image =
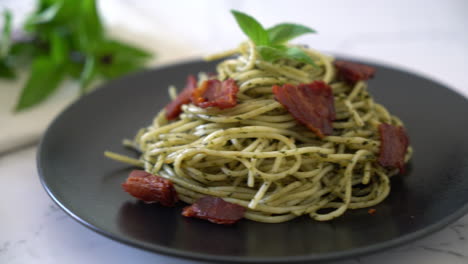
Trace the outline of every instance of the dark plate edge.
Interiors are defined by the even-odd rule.
[[[375,253],[417,240],[438,231],[457,220],[468,213],[468,203],[450,215],[447,216],[440,221],[415,232],[378,244],[334,253],[310,255],[283,257],[250,257],[222,256],[203,254],[173,249],[166,247],[152,245],[151,247],[133,242],[129,240],[121,238],[111,233],[105,231],[89,223],[65,207],[54,195],[52,191],[48,188],[41,165],[41,154],[49,131],[68,110],[76,105],[79,100],[76,100],[68,106],[58,115],[54,119],[49,125],[41,139],[38,148],[36,156],[36,164],[41,184],[52,200],[66,213],[79,223],[99,234],[103,235],[113,240],[126,244],[135,248],[142,249],[160,254],[192,260],[212,262],[235,263],[302,263],[314,261],[324,261],[341,260],[352,257],[358,257]],[[390,69],[407,74],[411,74],[420,78],[428,80],[446,88],[451,92],[463,98],[468,102],[468,98],[456,90],[438,80],[429,77],[419,72],[415,72],[410,69],[386,63],[382,63],[374,60],[338,54],[336,57],[371,64]],[[109,86],[114,82],[118,82],[123,79],[132,77],[152,71],[180,66],[182,65],[200,62],[200,59],[192,59],[171,64],[154,67],[107,82],[102,85]],[[96,89],[91,93],[79,98],[80,100],[97,92],[103,91],[105,89]]]

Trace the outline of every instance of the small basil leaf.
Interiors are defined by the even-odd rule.
[[[231,10],[231,12],[234,16],[239,26],[246,35],[257,45],[269,45],[269,38],[268,33],[259,22],[252,17],[244,13],[235,10]]]
[[[38,104],[42,102],[56,90],[64,77],[65,68],[61,65],[57,65],[50,57],[44,56],[35,58],[33,62],[30,75],[21,93],[15,109],[16,112],[22,111]]]
[[[272,27],[267,30],[268,32],[269,38],[271,43],[274,44],[283,44],[294,38],[295,38],[304,34],[311,33],[316,33],[316,31],[308,27],[302,25],[290,23],[283,23]]]
[[[97,54],[97,61],[99,69],[99,73],[108,78],[115,78],[128,73],[141,69],[152,55],[149,53],[137,48],[115,40],[111,40],[105,42],[100,45]]]
[[[37,3],[37,12],[41,12],[53,5],[60,1],[61,3],[61,0],[38,0]]]
[[[99,49],[99,53],[113,53],[111,54],[117,53],[117,55],[131,59],[132,57],[136,59],[148,59],[154,56],[150,53],[146,51],[131,45],[115,40],[107,40],[107,41],[101,44]]]
[[[62,6],[63,2],[61,1],[56,1],[56,3],[47,7],[44,6],[44,9],[41,11],[33,14],[28,18],[24,27],[28,30],[32,30],[34,26],[34,25],[39,24],[47,23],[53,20]]]
[[[312,65],[312,66],[317,67],[317,66],[314,61],[310,58],[310,56],[306,54],[303,50],[297,47],[291,47],[287,49],[285,53],[287,58],[288,58],[301,62]]]
[[[41,18],[39,24],[44,24],[49,23],[53,26],[63,26],[67,27],[75,25],[79,21],[81,1],[71,0],[46,0],[44,1],[40,1],[39,5],[35,13],[32,14],[31,18],[40,15],[44,18]]]
[[[78,63],[72,61],[68,64],[67,69],[67,75],[74,79],[79,80],[80,80],[81,77],[83,73],[85,63],[82,62]]]
[[[257,50],[264,60],[267,61],[273,62],[279,59],[284,58],[290,59],[305,63],[310,64],[315,67],[317,67],[313,60],[302,50],[296,47],[292,47],[278,46],[274,47],[266,46],[257,46]]]
[[[0,59],[0,76],[1,78],[10,79],[15,79],[16,77],[16,75],[13,69],[8,63],[6,60]]]
[[[6,9],[3,13],[3,17],[4,21],[0,42],[0,58],[1,58],[5,57],[8,53],[11,45],[11,29],[12,23],[11,25],[12,19],[12,15],[10,11]]]
[[[134,72],[142,68],[142,64],[135,62],[113,61],[112,65],[100,63],[99,66],[99,73],[103,75],[104,77],[109,79],[113,79],[118,77],[129,73]]]
[[[256,46],[257,50],[261,56],[265,61],[268,61],[273,62],[286,56],[286,54],[283,50],[276,48],[268,46]]]
[[[98,14],[95,0],[81,0],[80,12],[80,16],[78,22],[78,30],[81,42],[82,49],[89,52],[93,52],[101,42],[103,38],[103,27]]]
[[[41,53],[40,49],[37,46],[30,42],[17,42],[13,43],[10,49],[9,55],[12,59],[11,60],[15,66],[15,67],[28,66],[35,54],[37,54]]]
[[[91,56],[88,56],[86,60],[83,70],[80,76],[80,90],[82,94],[84,94],[89,91],[87,89],[97,73],[96,63],[95,62],[95,58]]]
[[[79,19],[81,12],[80,6],[82,1],[78,1],[74,0],[75,1],[65,0],[51,0],[49,6],[53,4],[59,4],[61,5],[53,21],[56,25],[57,26],[63,25],[67,25],[67,27],[71,27],[75,25]]]
[[[51,45],[50,52],[51,50],[51,56],[55,64],[59,64],[64,63],[68,61],[69,53],[69,49],[68,45],[67,40],[65,37],[60,34],[56,32],[53,32],[50,37]]]

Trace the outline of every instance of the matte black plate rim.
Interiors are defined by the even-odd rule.
[[[36,157],[37,168],[42,186],[53,201],[66,213],[79,223],[92,230],[111,239],[131,246],[137,248],[165,255],[200,261],[231,263],[301,263],[315,261],[327,261],[336,260],[367,255],[402,245],[429,235],[449,225],[468,213],[468,204],[466,204],[453,213],[447,216],[441,220],[422,229],[378,244],[347,250],[331,253],[282,257],[248,257],[226,256],[220,256],[184,251],[156,245],[148,246],[144,245],[145,243],[136,243],[103,230],[86,221],[71,211],[59,201],[47,184],[40,161],[41,154],[44,147],[45,138],[49,131],[65,112],[69,108],[73,107],[76,103],[90,95],[86,95],[71,104],[58,115],[54,119],[49,125],[40,141]],[[354,58],[347,56],[339,56],[340,57],[365,63],[367,61],[379,66],[383,66],[398,71],[403,71],[438,84],[444,87],[449,87],[437,81],[422,74],[413,72],[407,69],[402,70],[395,66],[361,58]],[[109,87],[112,82],[118,82],[122,79],[132,77],[152,71],[179,66],[200,61],[199,59],[194,59],[157,67],[122,77],[105,84]],[[454,89],[450,88],[450,91],[466,99],[467,98]],[[106,89],[97,89],[92,93],[101,92]]]

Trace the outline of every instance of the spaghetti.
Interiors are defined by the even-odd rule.
[[[302,215],[308,215],[317,221],[328,221],[341,215],[347,210],[374,206],[386,198],[390,191],[389,177],[398,173],[398,169],[390,169],[383,167],[377,162],[380,146],[378,126],[383,123],[402,127],[402,122],[396,117],[391,115],[385,107],[373,101],[363,80],[352,84],[341,81],[333,64],[333,58],[307,48],[299,47],[313,59],[317,67],[287,59],[281,59],[273,63],[262,60],[252,42],[246,41],[236,49],[208,57],[208,60],[225,59],[216,66],[218,80],[234,79],[239,87],[236,107],[221,109],[215,107],[201,108],[191,103],[183,105],[179,118],[170,122],[166,119],[164,109],[157,115],[151,125],[140,130],[133,141],[125,140],[123,144],[141,151],[141,158],[134,159],[111,152],[105,152],[108,157],[137,166],[141,166],[149,173],[159,175],[173,182],[180,199],[191,204],[201,197],[208,195],[222,198],[228,202],[240,205],[246,208],[245,218],[262,222],[275,223],[287,221]],[[297,122],[294,118],[274,97],[272,85],[309,83],[316,80],[323,81],[332,88],[337,119],[333,123],[333,134],[320,138],[313,132]],[[412,150],[409,146],[405,156],[405,163],[411,158]],[[199,84],[209,77],[202,72],[199,76]],[[169,92],[174,100],[176,95],[173,86]]]

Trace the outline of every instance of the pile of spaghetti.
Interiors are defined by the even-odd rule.
[[[390,190],[389,177],[402,171],[412,152],[401,121],[389,113],[386,108],[374,101],[368,92],[365,80],[373,76],[374,71],[371,67],[346,61],[336,61],[331,57],[307,48],[299,47],[315,62],[315,66],[288,59],[281,59],[273,63],[262,60],[252,42],[247,41],[234,50],[213,56],[209,59],[224,59],[217,66],[217,75],[200,73],[197,81],[194,76],[189,77],[185,88],[177,97],[174,87],[169,88],[173,101],[156,116],[152,124],[140,130],[133,141],[125,140],[124,144],[141,151],[141,157],[137,160],[107,151],[106,156],[125,162],[143,167],[146,172],[160,176],[172,182],[179,198],[190,205],[203,196],[220,197],[225,201],[247,208],[244,217],[256,221],[274,223],[287,221],[302,215],[307,215],[318,221],[326,221],[340,216],[347,210],[374,206],[386,198]]]

